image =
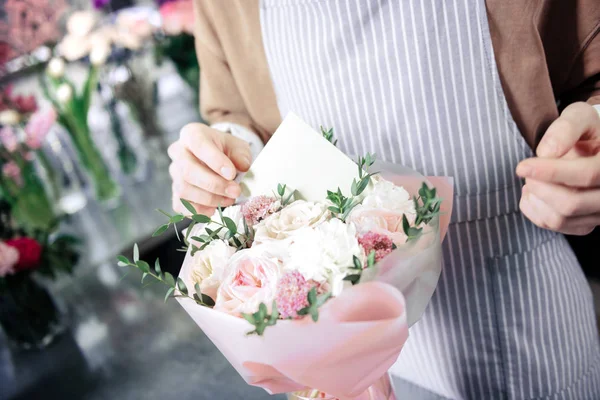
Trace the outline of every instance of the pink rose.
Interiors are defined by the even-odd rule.
[[[32,115],[25,128],[26,138],[26,143],[29,148],[35,150],[39,149],[56,120],[57,115],[53,108],[45,111],[39,111]]]
[[[0,278],[10,274],[14,274],[15,270],[13,269],[19,260],[19,251],[15,248],[4,243],[0,241]]]
[[[218,290],[215,309],[224,312],[234,315],[239,315],[243,313],[252,313],[257,311],[260,303],[265,303],[270,311],[272,303],[276,296],[278,283],[281,273],[280,261],[263,250],[263,246],[258,245],[252,248],[240,250],[229,261],[226,276]]]

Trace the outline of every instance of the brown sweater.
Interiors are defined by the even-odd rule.
[[[581,100],[600,105],[600,0],[486,0],[493,45],[504,91],[513,117],[527,142],[534,148],[552,121],[558,117],[559,109],[574,101]],[[262,43],[259,15],[259,0],[195,0],[196,24],[196,46],[201,69],[200,97],[202,115],[209,122],[235,122],[257,132],[265,142],[275,130],[281,121]]]

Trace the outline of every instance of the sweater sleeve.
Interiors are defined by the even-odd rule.
[[[255,124],[249,114],[226,58],[209,11],[202,0],[194,0],[195,22],[195,42],[196,52],[200,67],[200,111],[203,118],[211,124],[226,123],[236,124],[245,128],[257,135],[263,143],[267,141],[270,135],[265,129]]]

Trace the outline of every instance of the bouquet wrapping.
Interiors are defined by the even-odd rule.
[[[286,118],[242,181],[243,193],[249,199],[246,205],[229,207],[221,214],[222,226],[232,232],[250,229],[254,232],[248,244],[214,230],[214,222],[194,225],[187,234],[197,245],[190,246],[179,276],[184,288],[195,288],[200,297],[175,296],[191,317],[218,348],[248,384],[258,386],[273,394],[306,390],[346,399],[388,399],[388,394],[371,390],[395,362],[408,336],[408,328],[421,317],[434,291],[441,271],[441,244],[449,222],[452,204],[452,181],[445,178],[426,178],[410,169],[388,163],[376,162],[369,156],[359,159],[357,181],[356,164],[293,114]],[[212,249],[222,245],[207,240],[214,236],[242,245],[229,253]],[[229,262],[218,272],[219,256],[225,254]],[[200,306],[209,301],[215,308]],[[194,222],[205,221],[192,215]]]

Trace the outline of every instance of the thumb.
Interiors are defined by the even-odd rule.
[[[592,139],[599,136],[600,124],[600,118],[597,112],[591,105],[581,102],[572,104],[565,108],[560,117],[553,122],[547,130],[540,142],[535,153],[541,158],[560,158],[570,151],[578,141],[583,140]]]
[[[252,161],[252,157],[251,153],[250,146],[247,142],[232,135],[229,134],[224,137],[224,150],[226,154],[230,159],[233,163],[238,171],[245,172],[249,169]]]

